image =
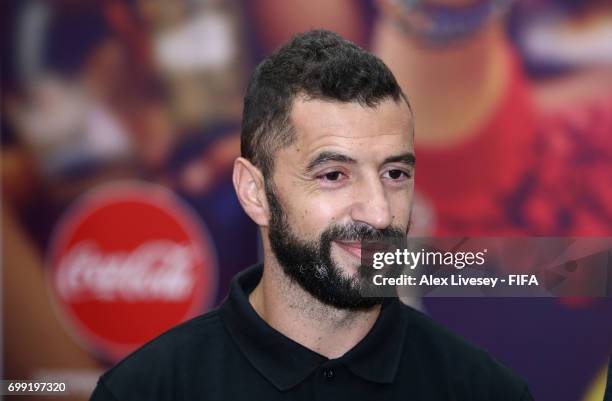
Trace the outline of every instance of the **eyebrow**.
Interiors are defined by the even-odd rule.
[[[389,157],[384,160],[383,164],[392,163],[401,163],[406,164],[412,166],[414,166],[416,162],[416,158],[414,154],[410,152],[406,153]]]
[[[354,159],[341,153],[329,152],[322,152],[309,162],[306,168],[306,172],[311,172],[319,166],[329,162],[336,162],[354,164],[358,162]],[[414,153],[408,152],[403,154],[387,157],[382,164],[393,163],[401,163],[414,166],[416,159]]]
[[[330,162],[337,162],[355,164],[356,160],[343,154],[331,152],[322,152],[317,155],[314,159],[309,162],[306,168],[306,172],[311,172],[316,168],[321,165]]]

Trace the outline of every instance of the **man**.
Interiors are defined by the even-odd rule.
[[[527,385],[485,353],[451,334],[420,313],[394,299],[382,299],[364,296],[360,240],[404,237],[409,228],[414,183],[413,116],[407,100],[388,68],[377,58],[329,31],[313,31],[297,36],[258,66],[246,94],[241,141],[242,156],[235,161],[233,182],[242,207],[261,229],[265,263],[247,269],[234,278],[228,297],[218,309],[180,325],[142,347],[101,377],[91,400],[352,400],[361,399],[390,400],[531,400]]]

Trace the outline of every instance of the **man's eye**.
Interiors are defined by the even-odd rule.
[[[343,173],[342,173],[338,171],[331,171],[333,172],[329,172],[322,175],[319,177],[327,181],[337,181],[342,178]]]
[[[409,178],[410,174],[402,170],[397,169],[393,169],[388,171],[384,174],[393,180],[398,180],[404,178]]]

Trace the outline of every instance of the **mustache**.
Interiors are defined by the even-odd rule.
[[[325,241],[377,241],[398,239],[402,239],[406,237],[406,232],[399,227],[395,226],[391,226],[383,229],[377,229],[365,223],[350,223],[348,224],[339,226],[339,225],[332,226],[323,233],[322,238]]]

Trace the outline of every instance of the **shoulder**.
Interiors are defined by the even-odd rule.
[[[494,395],[499,400],[531,400],[526,383],[513,372],[484,350],[470,343],[456,334],[445,328],[428,316],[406,305],[402,305],[401,312],[407,323],[408,340],[407,348],[404,353],[408,358],[416,356],[422,368],[430,374],[438,376],[446,387],[453,389],[453,394],[459,396],[465,394],[471,399],[489,399]]]
[[[214,350],[222,350],[226,335],[217,310],[194,318],[172,328],[145,344],[122,360],[101,376],[91,400],[168,400],[173,399],[175,380],[174,376],[180,368],[194,360],[194,355],[206,355],[214,359]],[[105,395],[97,398],[96,395]]]

